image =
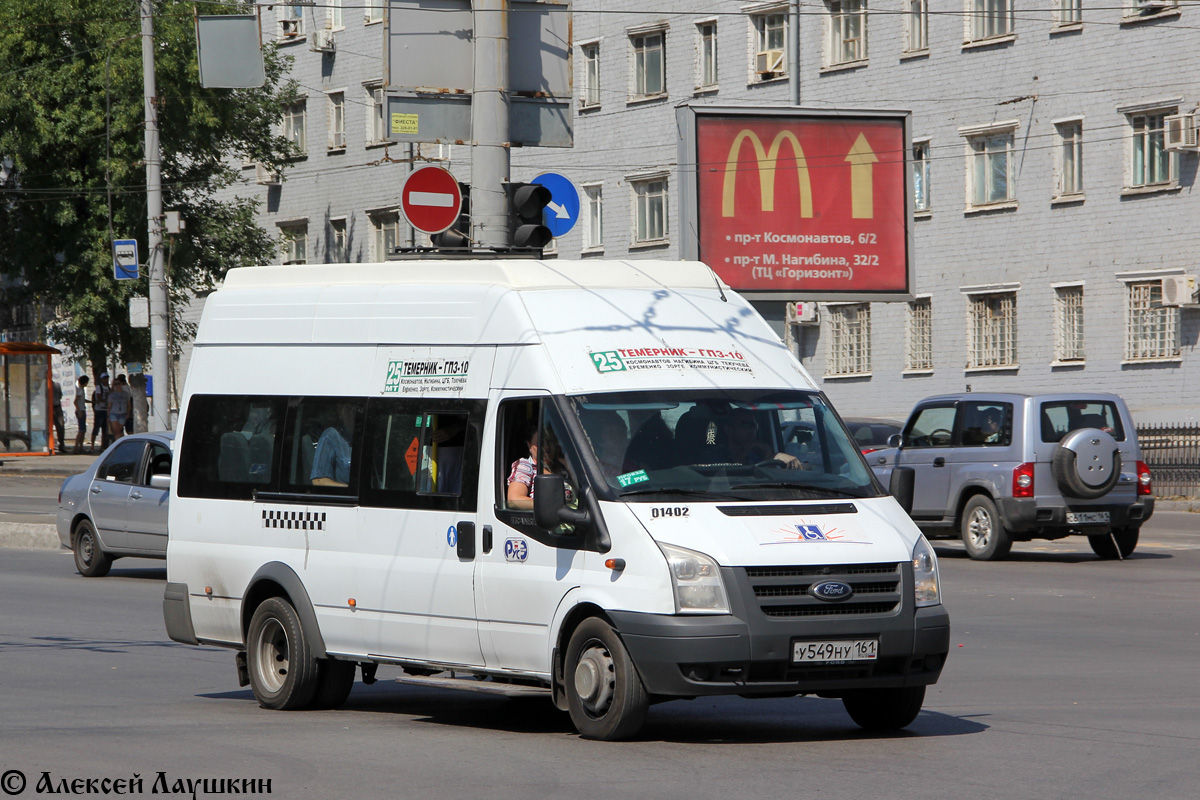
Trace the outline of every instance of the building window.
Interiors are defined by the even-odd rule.
[[[369,24],[381,22],[383,18],[383,5],[373,5],[369,4],[364,7],[364,23]]]
[[[969,295],[969,351],[968,368],[1017,367],[1016,343],[1016,292],[1011,292]]]
[[[284,109],[283,120],[283,137],[294,145],[300,154],[307,154],[306,131],[306,100],[301,100],[288,106]]]
[[[597,107],[601,104],[600,89],[600,76],[599,43],[588,43],[580,46],[583,64],[583,71],[581,91],[581,107],[588,108]]]
[[[863,60],[867,58],[867,27],[866,0],[829,0],[828,5],[830,20],[829,63],[835,65]]]
[[[328,93],[328,142],[327,146],[329,150],[341,150],[346,147],[345,124],[345,96],[343,91]]]
[[[910,52],[923,51],[928,49],[928,0],[907,0],[906,5],[905,28],[905,51]]]
[[[1178,0],[1125,0],[1126,9],[1125,14],[1126,18],[1146,17],[1168,12],[1177,12],[1178,6]]]
[[[1083,285],[1055,287],[1054,318],[1055,336],[1055,361],[1060,362],[1080,362],[1084,360]]]
[[[386,97],[383,89],[379,84],[364,86],[366,97],[366,105],[367,109],[365,134],[368,145],[381,144],[387,140],[387,131],[385,125],[385,115]]]
[[[582,216],[583,222],[583,250],[588,251],[602,250],[604,245],[603,228],[603,197],[601,184],[583,184],[583,194],[584,212]]]
[[[870,305],[866,303],[829,306],[830,342],[830,368],[828,374],[834,376],[865,375],[871,373],[871,354]]]
[[[633,58],[633,83],[630,94],[630,100],[637,100],[666,94],[665,79],[665,32],[660,30],[655,32],[630,36]]]
[[[930,140],[916,140],[913,144],[912,166],[914,195],[914,211],[919,212],[927,212],[931,210],[930,199]]]
[[[294,223],[280,226],[283,256],[283,265],[307,264],[307,248],[308,232],[306,223]]]
[[[966,138],[968,147],[967,192],[969,207],[982,207],[1015,201],[1015,193],[1011,171],[1014,136],[1017,122],[979,128],[959,129]]]
[[[970,33],[968,38],[973,41],[1009,35],[1013,33],[1013,17],[1011,0],[968,0],[969,6],[968,20]]]
[[[1128,189],[1172,184],[1175,180],[1175,159],[1172,153],[1165,149],[1165,118],[1176,111],[1163,109],[1152,113],[1127,115],[1131,131],[1131,139]]]
[[[349,259],[347,228],[347,222],[345,218],[330,220],[330,235],[328,253],[330,263],[347,263]]]
[[[1161,280],[1128,283],[1128,296],[1125,356],[1126,361],[1148,361],[1179,358],[1181,354],[1180,329],[1180,309],[1176,307],[1164,307],[1162,303]]]
[[[781,8],[766,12],[754,14],[750,17],[754,32],[755,51],[753,65],[753,81],[772,80],[786,75],[789,67],[787,53],[787,13]]]
[[[1082,167],[1082,120],[1072,120],[1055,124],[1058,140],[1057,155],[1055,167],[1056,177],[1055,197],[1064,197],[1077,196],[1083,194]]]
[[[1082,22],[1082,0],[1057,0],[1056,15],[1055,20],[1057,25],[1062,26],[1074,25]]]
[[[634,234],[634,244],[658,244],[666,241],[668,236],[667,215],[667,180],[665,176],[657,176],[652,178],[632,179],[629,182],[634,194],[636,210],[636,224]]]
[[[304,15],[304,5],[285,5],[280,7],[279,18],[281,35],[287,38],[297,38],[305,34]]]
[[[716,86],[718,82],[717,59],[717,25],[715,21],[707,21],[697,24],[697,63],[696,90],[710,89]]]
[[[908,319],[906,343],[906,358],[905,369],[911,371],[933,371],[932,330],[932,316],[931,297],[919,298],[908,304]]]
[[[328,28],[335,30],[343,30],[345,27],[344,21],[343,0],[324,0],[327,10]]]
[[[388,255],[392,253],[399,244],[399,215],[396,211],[371,213],[369,217],[372,231],[372,260],[379,262],[385,261]]]

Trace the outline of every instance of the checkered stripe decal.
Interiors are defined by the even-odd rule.
[[[282,511],[262,510],[262,516],[263,528],[276,528],[302,530],[325,530],[326,512],[294,511]]]

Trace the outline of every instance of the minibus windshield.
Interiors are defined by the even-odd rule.
[[[631,502],[659,502],[676,499],[749,501],[879,496],[880,490],[856,445],[829,405],[817,393],[785,390],[727,390],[709,389],[610,393],[573,396],[571,400],[604,481],[613,495]]]

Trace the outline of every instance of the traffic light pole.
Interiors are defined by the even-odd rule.
[[[161,181],[161,153],[157,120],[153,12],[152,0],[140,0],[145,114],[145,130],[144,135],[147,190],[149,288],[151,367],[154,382],[153,404],[148,426],[151,431],[170,430],[170,400],[169,355],[167,347],[168,313],[168,294],[165,275],[162,241],[163,215]]]
[[[508,200],[505,189],[510,176],[509,111],[508,79],[509,73],[508,0],[472,0],[474,24],[474,90],[472,98],[472,133],[474,141],[471,156],[471,202],[472,236],[476,247],[506,247],[509,243],[508,218]]]

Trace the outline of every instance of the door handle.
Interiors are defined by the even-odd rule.
[[[936,457],[932,462],[934,467],[945,467],[945,457]]]
[[[103,491],[98,487],[94,486],[89,490],[93,494],[99,494]]]
[[[139,499],[143,498],[141,493],[137,491],[133,491],[130,495],[131,500],[132,499]]]
[[[457,554],[460,559],[467,560],[472,560],[475,556],[475,523],[472,521],[461,521],[456,524],[457,534]]]
[[[492,526],[488,525],[484,525],[482,529],[482,549],[484,554],[487,554],[491,552],[493,545],[493,533]]]

